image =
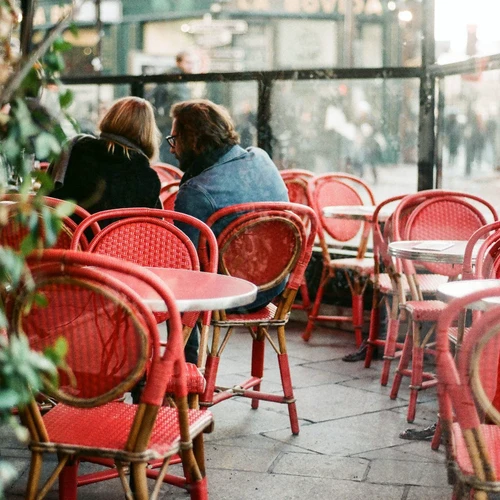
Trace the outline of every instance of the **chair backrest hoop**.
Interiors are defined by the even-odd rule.
[[[218,249],[216,239],[212,231],[205,223],[194,217],[181,213],[169,210],[142,208],[128,208],[126,209],[117,209],[104,211],[91,215],[89,220],[79,225],[72,240],[72,249],[77,247],[79,239],[86,229],[92,222],[109,219],[115,219],[132,220],[136,217],[162,221],[161,224],[168,221],[168,228],[172,234],[178,235],[180,230],[170,222],[176,221],[185,223],[198,229],[210,248],[210,258],[204,261],[203,271],[216,272],[218,259]],[[167,252],[164,256],[165,261],[170,260]],[[168,264],[156,264],[163,267],[168,267]],[[190,241],[186,245],[193,245]],[[183,242],[187,240],[183,236]]]
[[[62,268],[60,264],[45,264],[32,267],[36,293],[41,293],[47,298],[47,304],[41,307],[32,303],[30,313],[26,316],[26,307],[31,302],[32,291],[27,289],[16,297],[13,316],[16,330],[27,335],[32,348],[42,350],[53,345],[58,338],[65,338],[68,344],[68,352],[65,359],[69,372],[65,370],[60,371],[61,382],[59,386],[46,382],[47,391],[59,401],[71,406],[92,407],[108,403],[128,391],[138,382],[145,371],[155,341],[151,337],[151,330],[154,326],[154,321],[148,308],[144,306],[133,290],[114,278],[94,269],[70,264]]]
[[[231,221],[248,212],[256,213],[269,211],[278,212],[283,212],[282,215],[295,221],[302,229],[306,237],[295,266],[291,271],[287,283],[287,288],[297,290],[302,282],[304,273],[312,253],[315,238],[317,233],[318,223],[315,212],[311,208],[301,204],[286,202],[249,202],[226,207],[212,214],[207,221],[207,226],[212,227],[227,217]],[[206,247],[203,236],[201,234],[199,249],[200,257],[202,261],[206,260]],[[280,243],[277,241],[270,242],[273,246]],[[308,221],[304,222],[307,217]]]
[[[429,199],[420,204],[412,213],[407,222],[403,235],[404,240],[432,240],[436,239],[443,240],[468,240],[475,231],[487,223],[485,218],[479,210],[465,199],[446,195],[442,197]],[[462,266],[445,264],[422,262],[422,265],[432,273],[454,277],[462,274]],[[407,268],[412,269],[413,265],[406,262]]]
[[[179,380],[176,389],[177,395],[184,398],[187,394],[186,371],[184,353],[184,342],[180,315],[173,296],[167,286],[153,273],[147,272],[138,265],[108,256],[68,250],[46,250],[42,252],[33,252],[28,259],[30,266],[34,268],[38,265],[43,268],[50,264],[56,264],[62,272],[70,266],[84,267],[86,273],[91,271],[103,277],[102,282],[108,286],[123,291],[140,313],[139,315],[149,331],[151,348],[148,357],[149,368],[147,381],[141,398],[141,402],[158,406],[163,404],[166,388],[170,377],[175,377]],[[142,304],[141,299],[134,290],[128,287],[119,280],[106,273],[106,270],[133,277],[142,281],[156,292],[165,303],[166,309],[169,313],[168,324],[168,338],[162,353],[160,349],[160,341],[156,321],[149,308]]]
[[[150,217],[132,217],[119,220],[110,224],[94,237],[89,246],[88,251],[125,259],[147,267],[164,266],[168,261],[169,267],[195,270],[199,270],[199,261],[196,249],[187,235],[169,221]]]
[[[6,194],[1,197],[1,201],[9,201],[13,204],[7,205],[8,215],[8,219],[7,224],[0,228],[0,243],[5,246],[18,250],[23,240],[29,233],[29,229],[24,225],[20,224],[17,218],[17,204],[21,203],[26,200],[30,203],[37,195]],[[63,249],[69,249],[73,235],[76,231],[78,223],[71,218],[67,216],[62,218],[62,225],[56,241],[52,248]],[[39,198],[49,210],[55,210],[61,203],[71,203],[66,201],[51,197],[45,196]],[[73,207],[73,215],[82,221],[91,216],[89,212],[83,208],[75,204],[71,204]],[[79,245],[79,250],[85,250],[88,246],[88,241],[86,236],[82,236]],[[45,229],[42,217],[40,215],[40,236],[44,238]],[[100,231],[99,225],[95,223],[89,226],[92,233],[95,234]]]
[[[225,228],[218,237],[219,247],[219,272],[229,275],[246,279],[257,285],[260,291],[267,290],[282,282],[295,266],[299,258],[301,249],[307,239],[304,228],[299,217],[292,213],[284,214],[278,211],[268,211],[260,213],[249,213],[243,214]],[[278,246],[271,242],[280,242]]]

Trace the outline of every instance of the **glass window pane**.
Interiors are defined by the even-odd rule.
[[[339,171],[361,176],[374,188],[378,200],[398,194],[417,191],[418,88],[418,80],[410,80],[279,81],[274,84],[272,95],[272,114],[271,125],[273,141],[273,159],[279,168],[301,168],[310,170],[318,174]]]
[[[500,35],[498,29],[498,19],[500,15],[500,3],[494,0],[463,0],[459,2],[455,0],[435,0],[436,17],[435,22],[436,53],[438,63],[447,63],[462,60],[467,57],[489,55],[500,52]]]
[[[498,204],[498,191],[500,187],[500,107],[496,101],[496,97],[500,80],[500,70],[493,70],[474,75],[461,75],[446,77],[444,81],[444,125],[441,134],[443,149],[442,188],[453,189],[479,195],[496,205]]]
[[[128,85],[84,85],[68,85],[65,87],[73,92],[74,100],[68,111],[71,117],[75,119],[79,125],[82,133],[94,134],[98,133],[98,124],[103,115],[114,101],[119,98],[130,95],[130,89]]]

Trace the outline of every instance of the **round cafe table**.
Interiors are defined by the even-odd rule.
[[[421,241],[409,240],[404,241],[398,241],[389,243],[389,252],[392,256],[405,259],[435,263],[458,264],[463,264],[465,249],[467,244],[467,240],[425,240]],[[483,241],[479,241],[474,248],[472,258],[474,259],[480,246]]]
[[[163,281],[170,289],[175,297],[178,308],[181,312],[190,311],[204,311],[224,309],[245,305],[254,301],[257,294],[257,286],[243,279],[207,272],[155,267],[145,267],[148,271],[153,273]],[[166,307],[164,302],[153,289],[134,277],[119,272],[106,270],[106,273],[125,283],[138,293],[146,305],[156,312],[166,311]]]
[[[463,297],[471,293],[500,286],[500,279],[478,279],[476,280],[467,280],[447,282],[438,286],[437,293],[437,298],[445,302],[449,302],[454,299]],[[483,311],[500,305],[500,297],[487,297],[468,305],[468,308]]]
[[[369,222],[373,222],[373,216],[377,205],[339,205],[337,206],[327,206],[323,208],[323,213],[324,217],[348,220],[357,220]],[[393,207],[383,207],[378,215],[379,222],[383,222],[387,220],[393,212]]]

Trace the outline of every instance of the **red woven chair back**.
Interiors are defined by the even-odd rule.
[[[214,235],[204,222],[185,214],[172,211],[143,208],[128,208],[104,211],[94,214],[78,227],[71,244],[71,249],[76,249],[86,228],[94,222],[109,220],[115,220],[105,228],[99,234],[94,237],[88,250],[93,252],[123,259],[145,267],[164,267],[194,270],[200,270],[200,261],[196,249],[185,233],[175,226],[172,222],[177,221],[196,227],[205,238],[209,249],[209,257],[206,261],[203,271],[216,272],[218,255],[217,242]],[[183,315],[183,320],[186,325],[193,327],[199,317],[199,312],[188,312]],[[158,322],[162,322],[168,317],[168,313],[159,312],[155,314]],[[205,312],[204,321],[210,322],[210,312]]]
[[[284,170],[280,170],[279,172],[281,176],[285,183],[290,179],[294,179],[301,178],[307,180],[312,178],[316,175],[312,171],[304,169],[286,169]]]
[[[19,203],[23,203],[21,195],[13,194],[9,194],[2,197],[2,201],[8,201],[13,203],[7,205],[8,214],[7,223],[0,227],[0,246],[10,247],[15,250],[19,250],[22,242],[31,231],[26,224],[21,222],[19,218],[18,209]],[[61,226],[56,240],[54,244],[50,245],[52,248],[69,249],[71,244],[72,237],[76,230],[78,224],[74,220],[67,216],[61,218]],[[61,200],[49,197],[43,197],[43,203],[48,210],[56,210],[61,203],[68,203]],[[38,236],[45,242],[47,230],[43,217],[39,215],[38,220]],[[89,212],[77,205],[73,205],[74,208],[73,213],[79,220],[83,220],[90,216]],[[83,236],[80,242],[80,249],[86,249],[88,245],[87,237]],[[91,229],[94,234],[100,230],[98,224],[92,224]],[[33,224],[32,220],[29,225]]]
[[[308,192],[308,180],[301,178],[291,178],[284,181],[287,188],[290,202],[303,204],[309,206],[310,206],[310,202]]]
[[[155,170],[159,178],[162,183],[166,183],[177,180],[181,179],[184,173],[178,168],[169,164],[160,162],[155,164],[150,167]]]
[[[314,173],[310,171],[301,169],[291,169],[287,170],[281,170],[280,174],[288,190],[289,201],[293,203],[298,203],[311,206],[308,191],[308,181],[314,177]]]
[[[500,220],[486,225],[485,225],[475,231],[469,239],[465,250],[463,268],[462,279],[487,278],[498,277],[495,263],[500,252]],[[474,260],[474,248],[479,245],[476,257]]]
[[[309,196],[320,223],[320,238],[325,239],[325,234],[337,242],[344,243],[354,239],[357,235],[361,234],[362,247],[368,237],[371,229],[371,224],[356,220],[342,220],[323,216],[323,208],[327,206],[360,205],[374,205],[375,201],[373,193],[366,183],[354,176],[346,174],[324,174],[309,180]]]
[[[477,205],[477,197],[456,192],[430,192],[423,195],[429,197],[414,209],[409,218],[402,234],[402,239],[409,240],[468,240],[475,231],[486,224],[486,218]],[[432,273],[454,277],[462,274],[462,265],[422,263]],[[407,273],[413,274],[415,269],[411,261],[403,261]],[[413,198],[417,195],[412,195],[402,201],[396,212],[401,213],[400,207],[405,205],[405,200]],[[401,225],[395,230],[401,235]],[[492,216],[497,216],[493,209]]]
[[[152,267],[167,267],[199,270],[198,254],[193,244],[185,234],[173,224],[174,220],[194,226],[203,234],[209,243],[213,259],[207,262],[206,270],[212,272],[216,270],[217,255],[217,243],[211,230],[201,221],[188,215],[172,211],[142,208],[129,208],[104,211],[94,214],[86,221],[79,226],[72,242],[72,249],[75,249],[86,228],[94,222],[105,220],[115,220],[104,228],[92,241],[89,251],[121,258],[143,266]]]
[[[482,434],[484,430],[492,427],[480,425],[482,420],[478,407],[495,425],[500,425],[500,413],[492,402],[496,393],[499,348],[500,340],[500,308],[493,307],[474,319],[457,355],[450,345],[448,330],[467,307],[485,298],[500,298],[500,286],[491,289],[475,292],[451,302],[441,314],[438,324],[437,346],[438,396],[441,417],[446,438],[448,460],[456,460],[457,455],[462,455],[462,466],[469,461],[469,474],[474,474],[472,462],[484,469],[491,458],[490,470],[498,472],[498,456],[490,456],[476,450],[478,446],[464,440],[479,438],[484,445],[489,438],[489,433]],[[461,428],[461,437],[457,440],[457,433],[452,433],[450,428],[457,425]],[[490,449],[498,450],[496,443],[491,443]],[[470,456],[463,461],[463,456],[468,454],[470,449]],[[479,465],[480,459],[485,461]]]
[[[232,221],[221,231],[217,239],[219,246],[219,272],[249,280],[263,290],[273,287],[289,275],[287,287],[297,290],[301,283],[308,262],[310,258],[317,227],[317,221],[313,210],[307,206],[291,203],[269,202],[247,203],[235,205],[220,210],[207,219],[207,225],[212,226],[225,218]],[[302,219],[307,216],[311,230],[308,232]],[[204,258],[203,241],[200,240],[200,255]]]
[[[180,181],[176,180],[165,184],[161,186],[160,195],[160,201],[161,199],[163,209],[168,210],[173,210],[174,208],[176,196],[179,188]]]
[[[109,225],[94,238],[89,247],[88,251],[120,258],[147,267],[169,267],[183,269],[199,270],[199,262],[195,247],[186,235],[169,221],[147,217],[134,217],[117,221]]]
[[[306,236],[303,225],[298,222],[299,218],[293,214],[286,214],[285,218],[280,212],[267,212],[246,214],[231,223],[218,237],[219,247],[219,272],[248,280],[257,285],[260,290],[266,290],[281,282],[291,271],[295,266],[300,255],[300,251],[306,240]],[[273,241],[279,242],[279,251],[278,245],[269,243]]]
[[[58,387],[53,387],[51,391],[58,400],[70,405],[91,407],[109,402],[129,390],[141,377],[148,366],[158,364],[160,359],[159,338],[155,318],[134,291],[105,271],[117,271],[144,281],[156,291],[167,303],[171,324],[167,349],[172,363],[179,365],[182,358],[182,338],[179,315],[172,295],[160,280],[135,265],[104,256],[80,252],[50,250],[30,257],[36,292],[44,296],[47,302],[41,306],[34,303],[27,315],[25,309],[32,296],[30,291],[19,294],[15,303],[14,323],[20,332],[24,332],[28,337],[32,348],[40,350],[53,345],[60,338],[67,340],[68,352],[65,360],[68,368],[60,370],[60,382]]]
[[[387,268],[394,265],[393,260],[388,251],[388,246],[392,238],[393,226],[395,223],[394,214],[388,217],[382,224],[378,217],[380,213],[387,205],[394,204],[404,198],[407,195],[399,195],[387,199],[379,203],[376,208],[373,215],[373,251],[377,272],[381,262]]]

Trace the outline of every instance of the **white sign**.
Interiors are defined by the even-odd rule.
[[[223,30],[227,31],[233,34],[242,34],[248,32],[248,22],[241,20],[213,20],[211,18],[198,21],[193,21],[182,26],[182,30],[188,33],[195,34],[202,34],[209,33],[211,34],[216,31]]]
[[[225,46],[231,44],[232,40],[232,35],[229,31],[221,30],[222,31],[205,32],[207,33],[196,34],[195,39],[197,44],[200,46],[209,48],[210,47],[218,47]]]
[[[101,0],[100,5],[100,18],[103,23],[116,23],[122,21],[122,5],[121,0]],[[75,16],[75,21],[86,22],[96,22],[96,5],[94,0],[83,3]]]

